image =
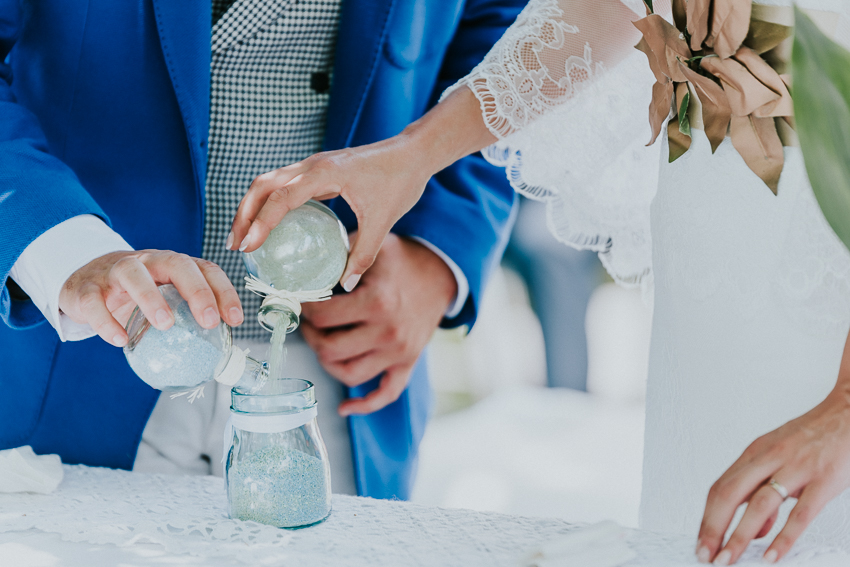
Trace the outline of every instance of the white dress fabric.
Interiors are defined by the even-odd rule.
[[[786,162],[776,197],[746,165],[727,138],[713,156],[704,133],[694,130],[690,152],[669,165],[665,140],[646,150],[640,148],[650,137],[647,114],[653,77],[643,54],[625,55],[641,37],[610,18],[637,19],[644,9],[627,0],[534,0],[483,63],[461,82],[477,95],[487,124],[500,141],[484,152],[491,161],[507,166],[509,178],[517,191],[548,202],[550,228],[565,244],[596,250],[615,281],[654,291],[654,314],[647,400],[641,527],[650,530],[697,534],[709,487],[753,440],[815,407],[834,386],[850,321],[850,255],[827,224],[811,191],[799,148],[785,148]],[[833,501],[808,530],[801,543],[850,548],[850,493]],[[802,8],[831,12],[837,41],[850,44],[850,0],[797,0]],[[656,11],[669,13],[669,7],[655,1]],[[791,1],[775,0],[765,3],[791,6]]]

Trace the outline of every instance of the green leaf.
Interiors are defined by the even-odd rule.
[[[650,14],[654,13],[653,2],[653,0],[644,0],[644,2],[647,7],[649,14]]]
[[[688,115],[688,111],[690,96],[689,92],[686,92],[678,110],[678,119],[680,132],[685,135],[691,137],[691,130]]]
[[[816,197],[827,220],[844,244],[850,249],[850,71],[850,53],[823,34],[806,14],[795,7],[795,36],[792,57],[795,120],[808,174]]]
[[[675,116],[668,121],[667,129],[668,131],[668,157],[669,163],[673,163],[689,150],[691,143],[691,137],[684,134],[682,132],[676,116]]]

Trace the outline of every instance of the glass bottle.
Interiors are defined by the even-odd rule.
[[[167,331],[161,331],[152,326],[138,307],[133,312],[126,326],[129,340],[123,351],[131,367],[140,378],[153,388],[166,392],[188,392],[199,388],[213,379],[230,386],[237,384],[244,390],[255,390],[262,386],[267,376],[265,364],[247,356],[245,352],[233,345],[230,327],[222,321],[214,329],[205,329],[197,323],[187,303],[173,285],[163,285],[158,288],[174,314],[174,324]]]
[[[331,482],[328,455],[317,424],[316,402],[313,384],[305,380],[280,379],[268,381],[259,394],[242,391],[237,385],[232,391],[231,416],[225,438],[231,442],[225,453],[225,470],[230,518],[254,521],[282,528],[299,528],[319,523],[328,517],[331,511]]]
[[[284,290],[292,292],[332,289],[341,278],[347,262],[349,243],[346,229],[334,212],[322,203],[312,200],[288,213],[277,227],[273,229],[261,247],[250,253],[243,253],[243,260],[248,273],[277,290]],[[284,302],[265,301],[258,313],[258,320],[265,329],[272,331],[279,324],[287,325],[287,332],[293,331],[299,325],[299,314]]]

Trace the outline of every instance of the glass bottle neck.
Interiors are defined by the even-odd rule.
[[[250,394],[254,393],[261,389],[266,383],[268,379],[268,369],[266,364],[255,359],[249,356],[245,356],[245,366],[241,376],[233,386],[233,390],[241,393]]]
[[[290,333],[296,329],[300,322],[299,316],[286,306],[275,304],[264,305],[259,309],[257,317],[260,325],[268,331],[272,332],[280,325],[286,325],[286,333]]]

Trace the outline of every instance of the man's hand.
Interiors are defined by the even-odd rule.
[[[457,292],[457,281],[445,262],[421,244],[390,234],[386,239],[373,265],[353,292],[334,296],[330,301],[304,304],[301,328],[304,338],[317,354],[320,364],[333,376],[350,387],[362,384],[383,373],[379,388],[362,398],[346,400],[339,406],[341,416],[372,413],[395,401],[406,388],[413,367]]]
[[[243,315],[238,295],[224,272],[214,263],[169,251],[144,250],[132,252],[115,252],[99,257],[75,272],[65,283],[60,294],[59,309],[77,323],[88,324],[107,342],[118,347],[126,345],[129,339],[123,327],[137,304],[154,328],[166,330],[174,323],[174,316],[156,286],[163,284],[173,284],[187,301],[196,320],[204,328],[215,328],[221,319],[233,326],[241,324]]]

